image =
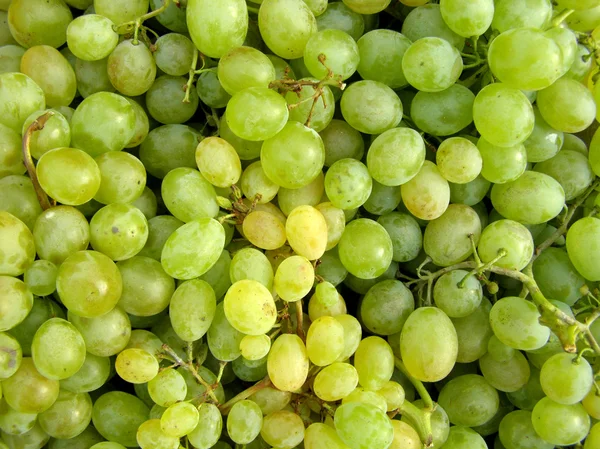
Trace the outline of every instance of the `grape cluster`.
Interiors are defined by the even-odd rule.
[[[0,449],[444,449],[505,449],[600,448],[600,155],[600,0],[0,0]]]

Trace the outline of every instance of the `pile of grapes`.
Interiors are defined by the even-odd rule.
[[[0,449],[483,449],[600,449],[600,130],[600,0],[0,0]]]

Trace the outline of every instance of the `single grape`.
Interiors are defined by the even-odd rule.
[[[550,332],[548,328],[539,323],[540,314],[534,304],[524,299],[516,297],[505,297],[495,303],[490,314],[490,321],[495,335],[504,343],[516,349],[525,350],[532,350],[540,348],[547,342]]]
[[[417,218],[424,220],[432,220],[438,218],[445,212],[448,207],[450,199],[450,188],[448,182],[441,174],[436,165],[430,161],[424,161],[417,175],[401,186],[401,190],[403,203],[411,214]]]
[[[122,350],[127,346],[131,333],[131,323],[125,311],[121,307],[117,306],[109,312],[99,317],[88,318],[80,317],[68,311],[68,319],[81,334],[85,343],[87,352],[91,353],[98,356],[106,357],[118,354]]]
[[[253,441],[260,433],[263,423],[263,419],[262,412],[257,404],[250,400],[243,400],[234,404],[229,413],[227,419],[227,430],[230,437],[237,444],[247,444]]]
[[[457,81],[461,74],[463,69],[463,63],[459,51],[444,39],[437,37],[423,37],[412,44],[406,51],[402,59],[402,70],[408,82],[415,88],[420,91],[429,92],[439,92],[449,88]]]
[[[268,289],[258,282],[253,280],[241,280],[234,283],[228,290],[223,302],[226,317],[233,327],[239,331],[249,335],[260,335],[269,331],[275,323],[277,316],[277,312],[273,298]]]
[[[566,353],[559,353],[549,358],[542,367],[540,377],[541,386],[543,390],[550,399],[561,404],[574,404],[579,402],[585,397],[592,387],[593,379],[592,368],[585,358],[577,359]]]
[[[439,401],[440,404],[448,414],[450,421],[455,425],[472,427],[482,425],[491,419],[498,412],[499,402],[498,392],[481,376],[473,374],[468,374],[454,378],[445,385],[440,392]]]
[[[308,375],[309,361],[307,351],[303,341],[297,335],[291,334],[281,334],[273,343],[269,353],[267,363],[268,375],[276,388],[283,391],[295,391],[303,385]]]
[[[385,449],[390,445],[393,439],[393,428],[390,421],[384,412],[372,405],[358,402],[352,402],[341,405],[337,408],[335,413],[334,420],[335,428],[340,438],[351,447],[357,449]]]
[[[21,364],[17,371],[10,377],[2,380],[2,386],[5,402],[13,409],[21,413],[38,414],[50,408],[57,398],[59,394],[59,384],[58,380],[51,380],[41,374],[36,368],[32,358],[27,357],[22,359]]]
[[[88,14],[75,18],[69,25],[66,32],[67,42],[69,48],[77,58],[88,61],[94,61],[103,59],[109,56],[117,45],[118,41],[118,35],[113,29],[114,24],[110,19],[102,15],[94,14]]]
[[[552,444],[564,446],[577,443],[583,439],[588,434],[590,427],[590,418],[581,404],[577,404],[567,405],[559,404],[547,397],[540,400],[533,409],[532,416],[532,420],[535,431],[542,439]]]

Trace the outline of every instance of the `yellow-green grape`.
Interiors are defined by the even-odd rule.
[[[507,448],[519,448],[525,440],[533,447],[540,449],[551,449],[555,446],[543,440],[536,432],[533,426],[531,411],[525,410],[516,410],[506,415],[499,424],[499,431],[498,436],[501,443]]]
[[[96,356],[87,352],[84,363],[77,373],[65,379],[61,380],[60,387],[63,389],[77,393],[81,393],[93,391],[105,384],[111,374],[111,362],[109,358]]]
[[[161,187],[161,192],[165,205],[175,217],[185,222],[189,222],[195,219],[207,217],[215,218],[219,210],[214,188],[207,179],[205,179],[199,171],[185,167],[181,167],[170,171],[164,178]]]
[[[283,391],[288,391],[292,392],[298,390],[304,383],[308,375],[309,360],[306,348],[302,340],[297,335],[291,334],[282,334],[272,344],[267,361],[267,368],[269,377],[276,388]]]
[[[108,57],[117,45],[118,41],[118,35],[113,29],[114,23],[108,18],[98,14],[88,14],[76,18],[71,22],[67,28],[67,43],[69,48],[77,58],[89,61],[95,61]]]
[[[241,354],[245,359],[254,361],[259,360],[268,355],[271,345],[271,339],[267,335],[263,334],[261,335],[245,335],[240,343],[240,348]]]
[[[200,339],[206,334],[214,317],[216,309],[216,298],[213,288],[206,282],[199,279],[195,279],[184,282],[176,289],[171,298],[169,309],[170,320],[174,330],[181,339],[185,341],[192,342]]]
[[[242,280],[256,280],[269,289],[273,287],[273,277],[274,279],[273,269],[266,255],[262,252],[254,248],[244,248],[235,253],[229,268],[229,278],[232,283]]]
[[[588,361],[584,358],[576,359],[576,356],[565,353],[560,353],[554,355],[547,360],[542,367],[540,375],[540,382],[543,390],[550,399],[562,404],[574,404],[583,400],[592,387],[593,381],[593,374],[592,369]]]
[[[483,35],[487,31],[491,24],[494,16],[494,4],[493,0],[477,0],[473,1],[465,0],[444,0],[440,2],[440,11],[444,20],[452,31],[466,38],[470,37]]]
[[[257,404],[250,400],[243,400],[234,404],[227,417],[227,431],[230,438],[237,444],[246,444],[250,443],[259,435],[263,422],[262,412]]]
[[[101,184],[101,173],[96,162],[86,153],[80,149],[62,147],[51,150],[43,154],[37,163],[37,172],[40,184],[47,194],[59,202],[66,205],[80,205],[92,199],[96,194]]]
[[[347,313],[347,309],[346,304],[342,296],[338,293],[335,303],[330,305],[326,305],[319,300],[314,294],[309,301],[308,308],[309,318],[313,321],[322,316],[335,316]]]
[[[472,314],[479,306],[482,300],[482,288],[480,282],[473,276],[469,276],[469,272],[462,270],[454,270],[439,277],[434,287],[433,295],[436,306],[446,313],[450,318],[457,318],[466,317]]]
[[[127,39],[120,42],[108,57],[107,72],[111,83],[120,94],[131,96],[138,96],[147,92],[153,84],[156,78],[156,63],[152,53],[146,44]]]
[[[223,301],[217,305],[215,316],[207,333],[207,340],[210,351],[218,360],[225,361],[233,361],[241,355],[240,347],[240,343],[244,335],[232,326],[225,315]]]
[[[0,140],[3,149],[0,155],[0,176],[4,177],[12,175],[22,175],[26,170],[23,160],[21,150],[21,136],[19,132],[0,122]],[[2,56],[2,50],[7,47],[2,47],[0,50],[0,59]],[[18,70],[18,66],[14,69]]]
[[[273,250],[279,248],[285,244],[286,238],[286,229],[281,221],[274,215],[268,212],[256,210],[246,216],[242,226],[245,237],[253,244],[262,249],[269,250]]]
[[[0,246],[1,250],[0,254],[0,275],[18,276],[24,273],[27,268],[34,262],[35,256],[35,248],[33,236],[31,232],[23,222],[9,212],[4,211],[0,211]]]
[[[522,143],[510,146],[498,146],[488,142],[485,138],[481,137],[477,143],[477,147],[480,153],[483,163],[481,174],[485,179],[496,184],[500,184],[515,180],[521,176],[527,167],[527,151],[525,147]]]
[[[90,318],[81,317],[68,311],[68,319],[77,329],[81,334],[84,340],[87,352],[100,356],[106,357],[118,354],[122,350],[126,347],[130,338],[131,330],[131,324],[127,314],[121,307],[117,306],[109,312],[101,316]]]
[[[323,197],[324,189],[324,176],[321,172],[315,179],[308,184],[298,189],[291,189],[281,188],[277,195],[278,201],[278,205],[281,210],[286,216],[296,207],[302,205],[306,205],[317,206]]]
[[[272,63],[266,55],[259,50],[248,46],[240,46],[232,49],[220,58],[218,64],[218,79],[222,87],[228,94],[232,95],[246,88],[253,87],[261,87],[268,88],[271,82],[276,79],[275,69]]]
[[[391,420],[394,432],[394,438],[388,449],[419,449],[422,445],[419,435],[415,429],[405,422],[396,420]]]
[[[276,322],[277,314],[277,310],[271,294],[267,288],[257,281],[251,280],[241,280],[234,283],[228,290],[224,299],[224,309],[227,319],[233,327],[244,334],[253,335],[259,335],[264,334],[270,330]]]
[[[185,400],[188,389],[184,377],[176,370],[172,369],[168,369],[158,373],[155,377],[148,382],[148,392],[152,400],[157,404],[164,407],[169,407],[177,402]]]
[[[404,204],[411,214],[418,218],[425,220],[432,220],[441,216],[446,210],[450,201],[450,188],[448,182],[442,175],[436,165],[430,161],[425,161],[422,166],[417,175],[401,186],[402,199]]]
[[[559,182],[565,191],[565,200],[570,201],[583,194],[593,181],[595,177],[587,156],[573,151],[563,150],[552,157],[535,165],[534,170],[551,176]]]
[[[479,359],[479,367],[482,374],[487,381],[497,390],[509,393],[517,392],[526,386],[531,376],[531,368],[523,353],[516,351],[513,357],[504,362],[498,362],[487,353]]]
[[[36,368],[32,358],[27,357],[22,359],[21,364],[17,371],[9,378],[2,380],[2,388],[5,401],[10,407],[18,412],[23,413],[38,414],[50,408],[57,398],[59,394],[59,384],[58,380],[51,380],[41,374]]]
[[[307,42],[304,51],[304,62],[311,75],[318,79],[322,79],[327,77],[330,69],[334,75],[344,80],[350,77],[356,70],[358,66],[360,57],[359,53],[359,49],[355,40],[348,34],[343,31],[335,29],[327,29],[319,31],[311,36]],[[325,64],[319,59],[325,56]]]
[[[273,199],[277,194],[280,188],[280,187],[269,179],[262,168],[262,164],[259,160],[249,165],[242,173],[241,178],[240,186],[245,197],[252,201],[256,201],[259,203],[267,203]],[[257,198],[259,194],[261,198]]]
[[[311,206],[305,205],[294,209],[289,215],[285,225],[286,233],[288,241],[293,250],[300,255],[305,257],[310,260],[315,260],[319,258],[324,254],[327,243],[327,224],[323,215],[315,208]]]
[[[576,444],[588,435],[591,426],[590,419],[582,405],[578,403],[570,405],[559,404],[547,397],[540,400],[535,406],[532,412],[532,422],[536,433],[545,441],[554,445],[565,446]]]
[[[219,187],[229,187],[237,182],[241,175],[241,164],[239,156],[232,145],[225,140],[219,137],[208,137],[199,143],[195,154],[196,162],[201,173],[212,185]]]
[[[279,266],[274,278],[274,288],[280,298],[286,301],[291,302],[300,300],[309,293],[313,286],[314,282],[314,269],[309,260],[301,256],[291,256],[284,260]]]
[[[306,341],[306,348],[311,362],[318,366],[326,366],[332,363],[338,359],[344,349],[344,328],[334,317],[326,316],[322,316],[313,321],[308,330]]]
[[[344,0],[344,4],[352,10],[360,14],[369,15],[378,13],[382,11],[390,4],[390,0]]]
[[[408,82],[414,87],[420,91],[429,92],[439,92],[449,88],[459,79],[463,69],[463,62],[458,50],[447,41],[438,37],[423,37],[412,44],[406,51],[402,59],[402,70]]]
[[[37,260],[24,272],[24,280],[31,292],[37,296],[47,296],[53,293],[56,288],[56,278],[58,269],[52,262],[44,260]]]
[[[0,98],[2,106],[0,106],[0,123],[5,126],[20,134],[22,129],[23,124],[27,117],[36,111],[44,109],[46,105],[43,90],[31,78],[24,74],[20,73],[9,73],[0,74]],[[17,108],[9,107],[16,104],[20,106]]]
[[[52,406],[47,410],[39,414],[38,418],[38,422],[42,428],[46,433],[54,438],[63,439],[68,439],[73,438],[82,433],[90,423],[92,415],[92,401],[88,393],[74,393],[64,390],[60,390],[58,397]]]
[[[339,436],[346,444],[355,449],[387,449],[393,440],[393,428],[390,420],[385,412],[370,404],[358,402],[352,402],[343,404],[336,409],[334,420],[335,428]]]
[[[301,417],[297,414],[293,412],[285,410],[280,410],[264,416],[260,434],[266,443],[274,447],[283,448],[290,448],[295,447],[303,441],[305,432],[304,424]]]
[[[450,420],[455,425],[475,427],[484,424],[494,417],[498,410],[499,406],[499,398],[498,393],[482,376],[473,374],[467,374],[455,378],[451,380],[440,390],[439,403],[447,413]]]
[[[326,128],[332,120],[335,112],[335,98],[330,86],[324,86],[321,94],[314,104],[314,97],[317,92],[313,86],[306,85],[298,92],[289,92],[284,96],[289,105],[290,111],[289,120],[298,122],[304,124],[315,131],[320,132]],[[311,82],[319,82],[314,78],[304,78],[298,81]]]
[[[149,121],[148,116],[146,112],[139,102],[131,98],[126,97],[126,99],[130,104],[134,110],[135,118],[135,125],[133,137],[130,140],[124,148],[133,148],[139,146],[145,139],[149,133]]]
[[[149,419],[149,408],[138,398],[130,394],[118,391],[112,391],[102,395],[95,401],[92,412],[93,425],[103,437],[111,441],[130,447],[134,447],[137,445],[136,438],[136,433],[140,425]],[[114,418],[119,415],[119,419]]]
[[[100,186],[94,197],[95,200],[103,204],[108,204],[118,202],[124,203],[131,202],[137,199],[142,195],[146,182],[146,172],[144,166],[141,161],[131,154],[124,152],[107,152],[95,158],[97,164],[100,171],[101,179]]]
[[[358,320],[351,315],[345,314],[340,314],[333,317],[344,327],[344,348],[340,356],[337,361],[346,361],[354,354],[360,343],[362,335],[362,329]]]
[[[552,5],[544,1],[523,2],[512,0],[502,0],[495,3],[495,10],[492,25],[493,29],[502,32],[515,28],[526,27],[545,29],[552,16]],[[558,3],[563,4],[562,0]]]
[[[29,116],[23,124],[22,134],[24,135],[33,122],[45,113],[52,111],[53,115],[46,122],[43,129],[33,133],[30,140],[30,151],[33,158],[38,159],[45,153],[55,148],[64,147],[68,147],[71,141],[71,133],[69,123],[63,114],[55,110],[45,110],[41,111],[36,111]]]
[[[385,398],[387,405],[387,412],[394,410],[399,409],[404,402],[405,398],[405,393],[404,389],[400,383],[391,380],[384,383],[382,387],[376,391],[380,395]]]
[[[370,390],[377,390],[383,387],[384,383],[390,380],[394,369],[394,356],[390,346],[382,337],[372,336],[362,340],[358,346],[354,355],[354,365],[357,370],[359,377],[359,382],[361,386]]]
[[[33,429],[37,421],[37,414],[33,413],[26,413],[18,412],[8,405],[6,401],[0,399],[0,429],[4,434],[15,435],[21,435]]]
[[[345,229],[345,215],[343,210],[335,206],[330,202],[325,202],[316,205],[315,208],[322,214],[325,219],[327,227],[327,242],[326,251],[330,250],[338,244]]]
[[[155,356],[142,349],[134,348],[129,348],[122,351],[117,357],[115,364],[115,368],[119,376],[128,382],[138,384],[149,382],[157,376],[159,369],[158,361]]]
[[[291,399],[291,394],[293,393],[278,390],[278,389],[271,387],[266,387],[250,396],[250,399],[257,403],[261,409],[264,415],[281,410],[288,405]]]
[[[193,446],[197,448],[210,448],[215,446],[221,435],[223,423],[220,411],[214,404],[208,403],[203,403],[198,407],[199,417],[198,424],[192,432],[187,435],[188,439]]]
[[[594,217],[586,217],[578,220],[572,225],[567,234],[567,241],[566,239],[568,253],[570,260],[581,275],[586,279],[590,281],[600,280],[600,270],[598,269],[597,256],[596,236],[600,235],[600,220]]]
[[[430,382],[438,381],[444,378],[450,373],[456,362],[458,351],[458,340],[456,331],[451,321],[445,313],[439,309],[430,307],[416,309],[408,318],[401,332],[400,341],[400,350],[404,364],[411,375],[423,381]]]
[[[325,281],[317,284],[315,288],[315,295],[314,301],[318,301],[321,305],[327,307],[335,305],[338,302],[339,294],[336,288],[329,282]]]
[[[344,398],[354,391],[358,384],[358,374],[355,368],[348,363],[342,363],[336,362],[326,367],[318,373],[314,381],[313,388],[316,396],[325,401],[337,401]]]
[[[25,444],[32,447],[43,447],[50,440],[50,436],[43,430],[39,423],[36,423],[31,429],[20,435],[13,435],[2,432],[3,439],[0,443],[2,448],[21,447]]]
[[[305,449],[346,449],[348,447],[339,437],[334,427],[318,422],[309,425],[306,429],[304,437],[304,445]]]
[[[436,153],[436,164],[442,176],[450,182],[460,184],[464,184],[473,181],[480,174],[483,164],[481,155],[476,145],[468,139],[461,137],[452,137],[445,140],[440,144]]]
[[[491,309],[491,304],[487,299],[483,298],[479,306],[470,314],[464,317],[451,319],[456,331],[458,340],[458,346],[457,363],[470,363],[480,358],[486,353],[488,341],[493,335],[493,332],[489,322],[489,313]]]
[[[23,352],[18,340],[9,334],[0,332],[0,379],[5,379],[13,375],[18,369],[21,363]]]
[[[190,433],[196,428],[199,423],[199,413],[197,408],[192,404],[188,402],[179,402],[168,407],[164,412],[160,419],[162,431],[167,435],[174,437],[180,438]]]
[[[5,331],[10,330],[23,321],[27,317],[33,306],[34,302],[33,295],[24,282],[16,278],[9,276],[0,276],[0,331]]]
[[[478,246],[478,252],[483,262],[487,263],[497,258],[502,250],[506,250],[506,255],[494,263],[494,265],[504,268],[520,271],[529,263],[533,254],[534,246],[532,235],[526,227],[516,221],[503,219],[491,223],[482,231]]]
[[[158,448],[165,449],[179,449],[179,438],[174,436],[167,435],[161,428],[161,419],[150,419],[139,426],[137,430],[136,437],[137,443],[141,449],[154,449]]]

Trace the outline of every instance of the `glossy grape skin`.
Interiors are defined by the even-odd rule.
[[[182,124],[192,118],[198,107],[199,102],[197,93],[195,89],[189,90],[189,101],[184,103],[185,92],[183,88],[186,84],[186,79],[182,77],[175,77],[166,75],[162,75],[156,79],[145,95],[147,108],[151,117],[163,124]]]
[[[411,85],[420,91],[431,92],[437,92],[442,91],[452,86],[458,79],[462,72],[463,66],[462,59],[457,49],[443,39],[435,37],[424,37],[413,43],[407,50],[402,60],[402,69],[407,80]]]
[[[567,150],[561,151],[551,158],[539,163],[535,165],[534,170],[551,176],[559,182],[565,191],[565,197],[566,201],[570,201],[583,194],[593,181],[594,175],[592,168],[586,156],[582,154],[572,151]]]
[[[591,429],[587,437],[584,445],[584,449],[592,449],[597,446],[600,442],[600,426],[596,423]]]
[[[390,0],[344,0],[344,4],[345,4],[351,9],[361,14],[366,15],[375,14],[382,11],[390,4]]]
[[[271,82],[275,80],[276,75],[274,66],[264,53],[251,47],[243,46],[234,48],[221,57],[218,64],[218,78],[221,85],[226,92],[232,95],[248,87],[268,87]],[[244,72],[240,72],[241,68]]]
[[[2,73],[0,77],[0,124],[7,126],[17,133],[21,134],[22,125],[29,115],[38,110],[43,110],[45,107],[45,96],[43,90],[31,78],[24,74],[20,73]]]
[[[336,161],[327,172],[325,176],[325,191],[329,199],[333,205],[343,210],[349,210],[356,209],[367,201],[372,189],[372,179],[367,167],[362,163],[354,159],[347,158]]]
[[[56,110],[51,110],[53,114],[47,121],[42,130],[32,133],[30,141],[30,150],[32,157],[39,160],[42,155],[55,148],[62,147],[68,147],[71,141],[71,135],[69,123],[65,117],[61,113]],[[33,113],[27,118],[23,124],[23,136],[31,124],[42,115],[50,110],[38,111]]]
[[[260,335],[269,331],[275,323],[277,313],[273,299],[269,291],[263,285],[256,281],[250,280],[240,280],[235,283],[229,288],[224,300],[224,309],[228,320],[237,330],[248,335]]]
[[[398,88],[406,86],[408,83],[402,71],[397,68],[401,66],[402,57],[411,44],[410,40],[400,33],[390,30],[373,30],[361,37],[358,41],[358,49],[360,56],[360,61],[357,69],[363,79],[378,81],[392,88]]]
[[[438,218],[445,212],[448,207],[450,199],[450,188],[448,182],[444,179],[436,165],[430,161],[424,161],[417,175],[401,186],[402,199],[405,206],[412,215],[423,220],[432,220]]]
[[[0,302],[0,309],[2,312],[0,319],[0,331],[11,330],[25,319],[33,306],[33,295],[25,283],[19,279],[9,276],[0,276],[0,291],[2,294]]]
[[[484,262],[489,262],[499,256],[499,252],[503,249],[508,253],[494,264],[504,268],[515,270],[522,270],[529,262],[533,254],[534,248],[533,238],[527,228],[519,223],[511,220],[498,220],[488,225],[483,231],[478,246],[478,251],[480,256]]]
[[[241,355],[239,347],[244,335],[232,326],[227,319],[225,315],[223,302],[217,304],[214,318],[207,333],[207,340],[210,351],[217,359],[224,361],[233,361]]]
[[[532,416],[533,427],[538,434],[546,441],[550,443],[563,446],[577,443],[587,435],[590,428],[590,419],[582,405],[580,404],[567,405],[559,404],[546,397],[540,400],[533,409]]]
[[[515,297],[505,297],[495,303],[490,314],[490,321],[495,334],[502,342],[516,349],[525,350],[532,350],[540,348],[547,342],[550,332],[549,328],[542,325],[538,322],[540,315],[534,304],[521,298]]]
[[[155,79],[156,75],[156,64],[153,56],[149,48],[143,43],[134,44],[132,40],[125,40],[118,44],[108,58],[108,73],[110,81],[117,91],[124,95],[133,96],[141,95],[148,91]]]
[[[282,334],[273,343],[267,359],[267,366],[269,377],[277,389],[284,391],[294,391],[301,387],[308,375],[309,361],[306,348],[303,342],[297,335],[289,334]]]
[[[501,0],[495,3],[495,9],[494,18],[491,25],[493,29],[503,32],[509,29],[525,27],[544,29],[548,23],[552,15],[552,9],[550,4],[544,0],[537,0],[525,2],[521,2],[513,0]]]
[[[592,387],[593,378],[592,369],[587,360],[582,359],[576,362],[574,356],[564,353],[560,353],[554,355],[547,360],[542,367],[540,378],[541,385],[543,390],[550,399],[561,404],[574,404],[580,402],[585,397]]]
[[[336,410],[334,419],[335,427],[340,439],[356,449],[383,449],[388,447],[393,439],[393,429],[390,421],[387,417],[384,412],[372,405],[358,402],[351,402],[340,406]]]
[[[361,37],[364,31],[364,20],[361,14],[359,14],[349,8],[342,1],[338,1],[328,4],[327,9],[320,15],[316,17],[318,30],[321,31],[327,29],[338,29],[347,33],[357,40]]]
[[[175,217],[186,223],[201,218],[212,218],[216,216],[219,210],[214,189],[210,182],[206,180],[198,170],[194,170],[186,167],[181,167],[170,171],[165,177],[161,185],[161,192],[165,205]]]
[[[479,306],[470,314],[464,317],[451,319],[456,331],[458,340],[458,346],[457,363],[469,363],[481,358],[487,351],[489,339],[493,336],[493,332],[489,322],[489,313],[491,309],[491,304],[487,299],[483,298]]]
[[[118,35],[113,29],[113,22],[108,18],[104,16],[95,14],[89,14],[77,18],[72,21],[67,28],[67,41],[69,48],[75,56],[84,60],[93,61],[107,58],[118,43]]]
[[[447,41],[460,51],[464,48],[465,39],[451,30],[443,20],[439,4],[430,4],[418,5],[408,13],[402,25],[402,33],[413,42],[424,37],[438,37]]]
[[[92,401],[87,393],[73,393],[65,390],[61,390],[55,403],[50,408],[39,415],[38,421],[44,431],[54,438],[67,439],[73,438],[81,433],[89,425],[92,415]]]
[[[499,405],[499,399],[497,391],[481,376],[477,375],[468,374],[454,378],[443,387],[438,400],[440,404],[448,414],[450,420],[453,424],[458,425],[472,427],[482,425],[491,419],[497,412]]]
[[[600,220],[594,217],[586,217],[576,221],[567,232],[567,250],[571,261],[579,273],[586,279],[590,281],[600,280],[600,273],[596,258],[596,236],[600,234]]]
[[[499,430],[499,434],[500,440],[507,449],[553,449],[553,445],[545,441],[538,435],[533,427],[532,419],[532,415],[530,411],[522,410],[515,410],[504,417],[500,423]]]
[[[4,211],[0,211],[0,235],[1,239],[0,248],[2,250],[0,254],[0,275],[18,276],[24,273],[27,268],[34,262],[35,256],[35,248],[33,236],[28,227],[20,220],[9,212]]]
[[[468,272],[461,270],[454,270],[441,276],[434,286],[433,295],[436,305],[450,317],[455,318],[460,318],[468,316],[478,308],[482,298],[482,290],[479,281],[473,277],[469,277],[462,288],[457,285],[468,275]]]
[[[527,151],[527,160],[530,162],[540,162],[551,158],[562,148],[566,138],[564,133],[553,128],[544,120],[537,106],[533,108],[535,116],[535,124],[531,135],[523,143]]]
[[[52,1],[38,0],[31,1],[25,0],[14,0],[9,7],[8,22],[11,33],[17,42],[24,47],[28,48],[38,45],[47,45],[57,48],[63,45],[66,41],[66,31],[69,24],[73,19],[72,13],[63,0],[50,0]]]
[[[38,372],[31,358],[23,358],[19,369],[9,378],[2,381],[2,386],[4,394],[4,399],[10,407],[21,413],[40,413],[50,408],[55,401],[59,394],[59,382],[56,380],[50,380]]]
[[[101,435],[111,441],[119,443],[129,447],[137,445],[135,435],[139,426],[148,419],[149,409],[141,400],[134,396],[123,392],[114,391],[105,394],[99,397],[94,404],[92,415],[93,424]]]
[[[304,62],[311,75],[318,79],[322,79],[326,77],[330,69],[335,76],[339,76],[343,80],[349,78],[356,70],[359,63],[359,50],[357,44],[350,35],[342,31],[333,29],[321,30],[311,36],[308,40],[304,49]],[[327,67],[321,63],[319,59],[321,55],[325,56],[325,63]]]
[[[122,23],[134,20],[148,11],[149,4],[149,0],[135,0],[121,4],[116,4],[108,0],[94,0],[93,4],[96,12],[97,13],[109,18],[114,23],[118,25]]]

